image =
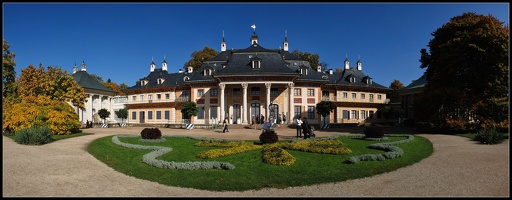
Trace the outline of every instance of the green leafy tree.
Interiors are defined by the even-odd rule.
[[[215,57],[219,54],[218,52],[213,49],[206,46],[205,46],[203,50],[199,51],[194,51],[191,55],[191,59],[185,63],[183,68],[187,71],[187,67],[190,66],[192,66],[194,71],[198,71],[199,70],[201,65],[203,62]]]
[[[183,115],[189,116],[189,120],[190,119],[194,116],[197,116],[198,112],[198,107],[196,103],[194,102],[187,102],[181,106],[181,111]]]
[[[399,90],[405,87],[404,86],[399,80],[394,80],[390,85],[389,87],[392,89],[389,93],[390,102],[396,103],[401,101],[400,94]]]
[[[116,116],[119,118],[121,118],[123,123],[124,123],[124,118],[125,120],[128,116],[128,112],[127,109],[121,109],[117,111],[115,111]]]
[[[9,49],[10,45],[8,44],[7,43],[5,39],[3,39],[3,59],[2,74],[3,80],[2,85],[3,97],[5,98],[16,95],[15,94],[16,86],[15,80],[16,78],[16,74],[15,69],[16,63],[14,59],[15,55],[15,53],[9,51]]]
[[[481,126],[492,126],[496,124],[508,124],[508,113],[503,113],[508,106],[509,80],[509,27],[492,16],[479,15],[472,12],[468,12],[455,17],[432,33],[433,39],[428,43],[429,51],[421,49],[420,68],[426,68],[427,83],[422,99],[418,99],[421,107],[419,111],[423,113],[425,119],[432,122],[439,127],[450,127],[450,123],[468,122],[472,118]]]
[[[325,120],[328,115],[332,112],[333,112],[334,108],[334,107],[331,101],[322,101],[316,104],[316,106],[317,114],[321,115],[323,117],[324,121],[323,123],[326,124]]]
[[[101,119],[103,119],[104,124],[106,119],[107,118],[110,116],[110,112],[107,109],[103,108],[99,110],[98,109],[98,114]]]
[[[310,65],[313,69],[316,69],[316,67],[322,65],[322,67],[326,67],[327,65],[328,64],[324,63],[321,64],[319,60],[320,56],[317,54],[312,54],[308,52],[302,53],[304,52],[299,52],[298,50],[294,50],[291,54],[300,58],[304,61],[308,61]],[[324,65],[326,66],[323,66]]]

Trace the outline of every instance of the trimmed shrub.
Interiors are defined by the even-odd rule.
[[[16,135],[14,141],[20,144],[31,145],[40,145],[49,143],[54,141],[54,139],[50,136],[52,135],[50,129],[46,126],[42,126],[44,127],[28,128],[23,128],[16,132]]]
[[[384,134],[382,128],[378,126],[369,126],[364,130],[364,134],[366,138],[380,138],[384,137]]]
[[[141,135],[142,139],[160,139],[162,135],[160,130],[157,128],[145,128],[141,131]]]
[[[475,141],[479,141],[482,144],[498,144],[502,142],[503,142],[504,138],[503,134],[498,131],[495,129],[482,129],[477,132],[477,134],[474,139]]]
[[[278,141],[278,137],[274,130],[265,130],[260,134],[259,139],[262,144],[273,143],[277,142]]]

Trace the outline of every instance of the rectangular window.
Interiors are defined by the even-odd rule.
[[[140,101],[144,101],[144,95],[140,95]]]
[[[170,118],[170,113],[167,109],[165,112],[164,110],[164,118],[165,120],[169,120]]]
[[[159,120],[161,119],[161,111],[156,111],[156,119]]]
[[[343,92],[343,98],[346,99],[348,98],[348,93],[347,92]]]
[[[342,117],[344,119],[349,119],[349,111],[347,110],[343,110],[342,113],[343,114]]]
[[[203,89],[199,89],[198,92],[197,96],[200,97],[204,96],[204,90]]]
[[[374,95],[372,94],[370,94],[369,97],[369,101],[372,102],[373,102]]]
[[[278,96],[278,89],[276,88],[271,88],[270,93],[271,96]]]
[[[152,94],[149,94],[148,96],[148,100],[152,100]]]
[[[170,94],[168,93],[165,94],[165,99],[169,100],[170,98]]]
[[[381,100],[382,99],[382,95],[378,95],[378,100]]]
[[[301,88],[295,88],[294,91],[294,95],[297,96],[301,96]]]
[[[360,110],[360,115],[359,119],[365,119],[366,118],[365,114],[365,110]]]
[[[204,116],[205,112],[204,107],[199,107],[198,112],[197,118],[200,119],[204,119]]]
[[[259,96],[260,94],[260,88],[256,87],[253,87],[251,90],[251,96]]]
[[[152,111],[148,111],[148,117],[147,115],[148,120],[152,120],[153,116],[152,117],[153,112]]]
[[[356,93],[351,93],[352,99],[356,99]]]
[[[240,88],[233,88],[232,92],[233,96],[241,96]]]
[[[216,96],[217,96],[217,89],[210,89],[210,96],[213,96],[211,97]]]
[[[218,119],[217,110],[217,106],[211,106],[210,109],[210,115],[211,117],[209,118],[213,118]]]
[[[315,106],[308,106],[308,117],[306,118],[311,119],[315,119]]]
[[[358,111],[354,110],[351,110],[351,119],[357,119],[357,113],[356,112]]]
[[[190,95],[189,91],[182,91],[181,97],[190,97]]]
[[[132,96],[132,101],[134,101],[135,103],[136,99],[136,96],[134,96],[136,95]]]
[[[361,93],[361,99],[365,99],[365,93]]]
[[[374,111],[369,111],[369,119],[372,119],[374,114]]]
[[[157,94],[157,100],[161,100],[161,94]]]
[[[301,106],[294,106],[294,111],[295,115],[297,118],[301,118]]]
[[[136,120],[136,112],[132,112],[132,120]]]
[[[310,96],[314,96],[314,89],[308,89],[307,91],[307,95]]]

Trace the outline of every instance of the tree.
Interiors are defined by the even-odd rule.
[[[84,109],[84,101],[87,96],[83,88],[79,86],[73,78],[67,71],[63,71],[61,67],[56,67],[48,66],[46,72],[41,63],[38,70],[32,65],[30,65],[26,68],[22,69],[18,86],[18,93],[21,98],[29,96],[37,96],[41,95],[48,96],[54,100],[71,102],[74,106]]]
[[[99,110],[98,113],[99,117],[104,120],[103,121],[105,124],[106,117],[107,119],[110,115],[110,112],[104,108],[103,108]]]
[[[331,101],[322,101],[316,104],[317,115],[318,114],[322,116],[324,120],[323,124],[328,124],[325,122],[326,116],[328,116],[334,109],[334,107]]]
[[[213,49],[206,46],[200,51],[194,51],[191,55],[191,59],[185,63],[183,68],[187,71],[187,67],[190,66],[192,66],[194,71],[198,71],[200,68],[201,64],[205,61],[210,59],[216,57],[219,53]]]
[[[194,116],[197,116],[198,112],[198,108],[196,103],[194,102],[187,102],[181,106],[181,111],[183,115],[188,116],[188,119],[190,119]]]
[[[394,80],[390,85],[389,87],[393,90],[389,92],[390,102],[396,103],[401,101],[399,90],[405,87],[404,86],[399,80]]]
[[[125,109],[121,109],[117,111],[115,111],[116,116],[119,118],[121,118],[123,123],[124,123],[124,118],[125,120],[128,116],[128,111]]]
[[[316,67],[321,65],[319,59],[320,56],[317,54],[312,54],[308,52],[303,53],[298,51],[299,50],[294,50],[291,54],[300,58],[304,61],[308,61],[310,65],[313,69],[316,69]],[[326,66],[328,64],[324,63],[322,63]]]
[[[508,113],[504,114],[504,106],[508,107],[509,55],[509,27],[490,15],[477,15],[471,11],[455,17],[431,34],[434,38],[428,43],[429,51],[421,49],[420,68],[426,68],[427,84],[424,92],[423,99],[417,99],[430,105],[423,104],[423,111],[427,114],[424,118],[435,122],[438,126],[450,128],[448,122],[456,120],[466,122],[476,118],[475,122],[482,127],[491,125],[482,123],[501,124],[508,124]],[[499,103],[490,99],[499,99]]]
[[[15,86],[16,73],[14,68],[16,65],[16,63],[14,59],[15,55],[15,53],[9,51],[9,49],[10,45],[8,44],[7,43],[5,39],[3,39],[3,65],[2,74],[3,80],[2,85],[3,97],[6,98],[10,96],[14,96],[15,95],[16,85]]]

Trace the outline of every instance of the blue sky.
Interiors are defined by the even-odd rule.
[[[260,46],[270,49],[277,49],[282,46],[286,32],[290,52],[296,50],[320,55],[320,61],[328,64],[327,69],[343,68],[343,62],[347,57],[353,67],[358,59],[362,62],[363,72],[373,78],[375,82],[388,87],[392,81],[398,80],[406,86],[422,75],[425,70],[419,67],[420,50],[424,48],[428,49],[428,43],[432,38],[431,34],[452,18],[467,12],[493,16],[508,25],[509,13],[509,3],[499,3],[209,3],[3,3],[3,37],[10,46],[9,50],[16,54],[16,73],[19,78],[21,70],[32,64],[38,68],[40,62],[45,66],[58,66],[71,73],[75,64],[79,67],[83,60],[87,66],[87,72],[119,84],[124,83],[132,87],[137,80],[149,75],[152,58],[159,69],[165,56],[169,72],[178,72],[191,57],[191,52],[201,50],[207,46],[219,52],[223,32],[228,49],[248,48],[253,30],[250,25],[255,24]]]

